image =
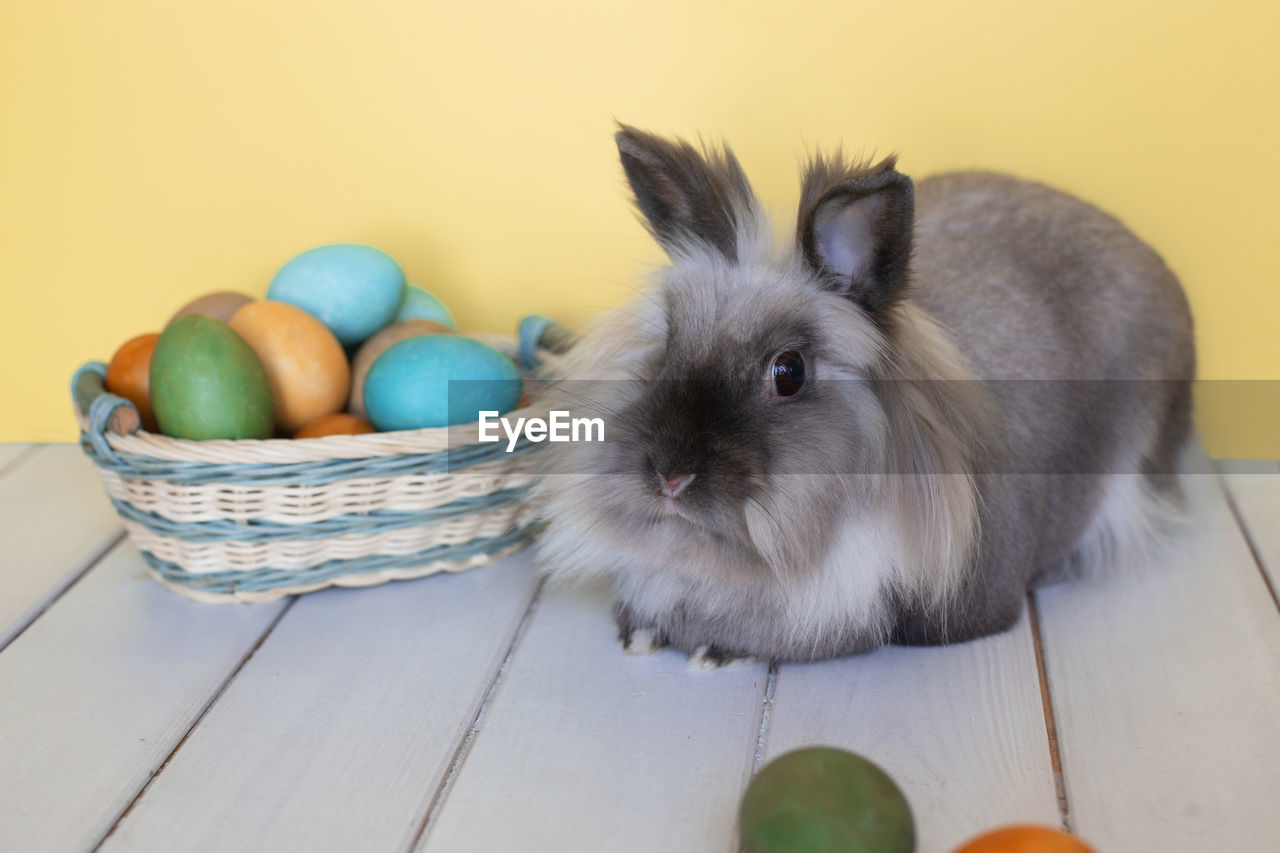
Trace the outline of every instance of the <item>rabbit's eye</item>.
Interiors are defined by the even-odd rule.
[[[806,378],[804,359],[800,353],[795,351],[786,351],[777,356],[772,367],[773,388],[778,396],[792,396],[801,390]]]

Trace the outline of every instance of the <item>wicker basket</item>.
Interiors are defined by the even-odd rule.
[[[508,454],[506,442],[479,444],[476,425],[299,440],[288,439],[191,441],[140,431],[137,411],[129,401],[104,390],[105,365],[92,361],[78,370],[71,384],[83,449],[98,467],[109,497],[158,581],[187,597],[210,602],[259,602],[333,586],[362,586],[485,565],[524,546],[536,530],[527,493],[531,483],[531,452],[540,446],[524,441]],[[553,352],[568,345],[564,332],[540,317],[525,319],[518,343],[491,341],[518,359],[531,381],[526,383],[532,403],[511,416],[546,416],[537,380]]]

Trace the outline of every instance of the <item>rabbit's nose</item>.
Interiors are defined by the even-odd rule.
[[[687,488],[694,479],[696,475],[692,473],[673,475],[669,475],[658,472],[658,477],[661,490],[665,496],[673,498],[677,496]]]

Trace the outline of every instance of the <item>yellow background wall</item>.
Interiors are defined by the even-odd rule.
[[[629,296],[626,279],[658,255],[629,211],[611,137],[613,118],[658,131],[728,138],[779,221],[789,223],[796,197],[796,162],[812,147],[843,140],[848,148],[900,152],[902,169],[917,175],[954,167],[992,167],[1056,183],[1117,213],[1162,252],[1186,283],[1196,315],[1203,376],[1280,379],[1280,112],[1279,3],[1255,2],[854,2],[427,2],[280,0],[117,2],[6,0],[0,12],[0,440],[70,440],[75,436],[65,383],[86,358],[108,358],[123,339],[158,327],[186,299],[216,288],[262,293],[277,267],[302,248],[331,241],[367,241],[396,255],[411,277],[450,304],[464,329],[508,331],[522,313],[537,311],[574,323]],[[1234,456],[1229,418],[1206,423],[1212,450]]]

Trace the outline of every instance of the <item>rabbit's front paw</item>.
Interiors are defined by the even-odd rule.
[[[629,608],[618,603],[614,610],[620,644],[626,653],[634,655],[651,655],[668,646],[668,640],[664,632],[656,626],[639,624],[635,619]]]
[[[690,669],[711,670],[732,666],[753,664],[757,662],[753,657],[745,654],[732,652],[721,647],[713,645],[702,645],[695,648],[688,660]]]

